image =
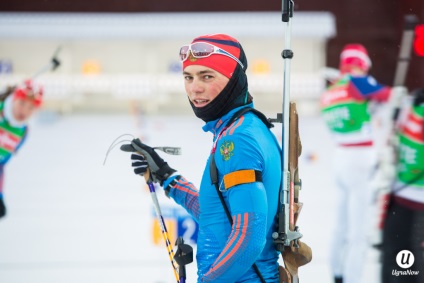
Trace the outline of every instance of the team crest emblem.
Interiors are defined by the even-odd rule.
[[[189,58],[188,58],[190,62],[194,62],[197,61],[197,57],[196,59],[190,51],[189,54]]]
[[[234,143],[231,141],[224,141],[220,148],[220,152],[222,156],[224,161],[228,161],[234,153],[233,154],[234,147]]]

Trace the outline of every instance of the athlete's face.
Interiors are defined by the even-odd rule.
[[[359,67],[355,65],[343,65],[340,70],[342,74],[346,74],[347,73],[353,76],[364,76],[368,74],[368,71],[366,71]]]
[[[218,96],[218,95],[224,88],[227,84],[229,80],[227,77],[216,71],[210,68],[204,66],[198,65],[190,65],[185,68],[183,73],[186,92],[190,100],[194,105],[196,107],[203,107],[205,106]]]
[[[35,104],[29,99],[15,99],[13,102],[12,112],[14,117],[16,121],[20,122],[24,122],[28,120],[33,114],[35,112],[36,108]]]

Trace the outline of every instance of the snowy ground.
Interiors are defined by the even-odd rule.
[[[182,147],[183,155],[166,157],[167,161],[197,185],[209,151],[211,136],[200,129],[203,123],[192,115],[185,117],[150,117],[137,124],[135,118],[128,115],[75,115],[55,118],[48,115],[39,115],[33,122],[29,138],[19,154],[6,167],[5,190],[5,199],[8,209],[8,216],[0,222],[0,283],[55,283],[132,282],[155,283],[175,282],[165,247],[153,245],[151,228],[153,220],[151,200],[140,177],[133,175],[130,165],[129,154],[121,152],[117,147],[111,151],[105,166],[103,163],[107,150],[115,138],[122,134],[142,135],[147,143],[154,145],[169,145]],[[328,262],[330,236],[333,232],[334,186],[329,169],[331,162],[331,142],[320,117],[300,117],[303,148],[300,173],[303,180],[302,200],[305,204],[298,223],[305,240],[313,249],[313,261],[298,271],[302,282],[332,282]],[[378,282],[377,275],[378,266],[375,254],[370,254],[367,260],[366,282]],[[195,262],[188,267],[188,282],[195,282]],[[165,206],[171,206],[170,201],[163,197],[159,200]]]

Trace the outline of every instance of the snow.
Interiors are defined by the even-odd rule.
[[[129,154],[119,150],[119,145],[111,150],[104,165],[105,155],[113,141],[122,134],[141,136],[148,144],[158,146],[181,146],[182,156],[164,156],[170,165],[196,184],[200,184],[200,178],[209,153],[212,136],[200,130],[203,123],[193,115],[168,117],[164,116],[135,117],[123,114],[77,114],[61,116],[41,112],[33,121],[27,142],[6,168],[4,191],[8,212],[8,216],[0,221],[0,283],[55,283],[130,282],[162,283],[175,281],[165,246],[154,246],[152,238],[152,224],[154,218],[151,199],[142,178],[134,175],[130,166]],[[335,187],[330,173],[332,144],[321,118],[313,116],[302,117],[300,112],[300,129],[303,146],[303,151],[300,162],[300,175],[303,181],[301,196],[304,206],[298,222],[304,241],[310,245],[313,251],[313,261],[299,270],[301,282],[332,282],[329,266],[329,252],[330,238],[336,229],[333,224],[335,207],[334,191]],[[378,254],[371,251],[365,262],[367,267],[365,274],[368,282],[378,282]],[[188,265],[188,282],[196,282],[196,264]],[[162,206],[167,207],[174,205],[159,191],[159,200]],[[130,136],[120,138],[130,140]],[[278,128],[274,131],[279,134]]]

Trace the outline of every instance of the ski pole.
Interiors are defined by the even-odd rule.
[[[164,241],[165,241],[167,250],[177,283],[185,283],[185,271],[184,276],[180,281],[180,273],[177,260],[176,260],[172,246],[163,216],[161,210],[157,197],[157,196],[151,173],[149,169],[142,175],[144,177],[149,188],[150,193],[154,206],[157,219],[159,223]],[[128,152],[133,152],[137,151],[141,155],[143,150],[137,144],[137,142],[142,142],[138,139],[134,139],[130,144],[122,145],[121,150]],[[181,155],[181,149],[177,147],[154,147],[154,149],[160,150],[172,155]],[[177,242],[177,246],[181,242],[183,245],[183,241]],[[181,256],[177,258],[178,260]]]
[[[146,181],[148,185],[150,193],[155,209],[157,219],[160,225],[163,238],[166,244],[166,246],[170,260],[176,279],[177,283],[181,283],[180,280],[177,266],[176,265],[174,259],[174,253],[171,242],[170,243],[169,236],[163,216],[161,210],[157,197],[156,191],[154,185],[150,176],[150,171],[146,172],[147,173],[149,177]]]
[[[57,56],[59,53],[61,49],[61,46],[59,46],[55,51],[53,55],[53,56],[48,64],[41,68],[35,73],[31,76],[31,79],[34,79],[40,75],[46,72],[55,70],[59,67],[61,62],[58,60]]]
[[[48,64],[39,69],[39,70],[30,76],[30,79],[34,79],[43,74],[49,71],[53,71],[57,69],[60,65],[61,63],[57,57],[61,49],[60,45],[55,51],[52,58],[51,59]],[[1,94],[0,95],[0,101],[4,101],[10,94],[12,94],[18,85],[15,85],[11,87],[8,87],[6,91]]]
[[[185,266],[193,261],[193,249],[190,245],[186,244],[184,244],[184,241],[182,237],[178,237],[176,241],[177,250],[174,258],[177,263],[179,266],[179,277],[180,283],[186,283],[186,270]]]

